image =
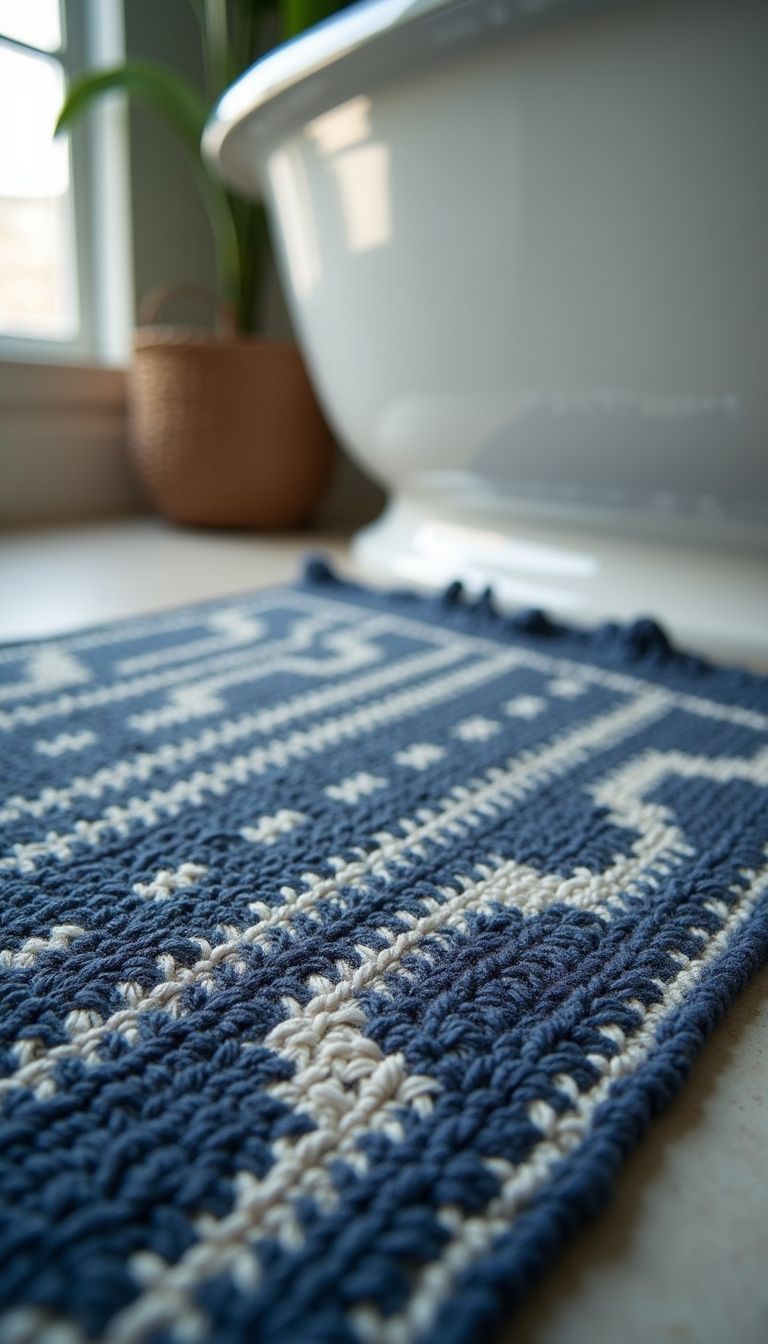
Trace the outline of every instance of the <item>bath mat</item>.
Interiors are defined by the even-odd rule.
[[[0,978],[0,1337],[18,1342],[265,1341],[276,1344],[454,1344],[486,1338],[586,1215],[607,1197],[618,1167],[652,1114],[676,1091],[707,1032],[768,947],[768,682],[676,653],[652,621],[582,633],[558,627],[537,612],[506,618],[453,587],[439,599],[377,594],[340,582],[318,561],[299,585],[0,651],[0,736],[3,746]]]

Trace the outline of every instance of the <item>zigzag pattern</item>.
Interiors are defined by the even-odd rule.
[[[300,586],[0,652],[0,739],[7,787],[0,808],[0,1340],[15,1344],[169,1344],[197,1340],[228,1344],[469,1344],[510,1309],[609,1181],[650,1114],[682,1078],[692,1053],[768,946],[768,683],[676,654],[652,622],[586,633],[557,628],[537,612],[502,620],[487,599],[470,606],[455,584],[440,601],[374,594],[341,583],[315,563]]]

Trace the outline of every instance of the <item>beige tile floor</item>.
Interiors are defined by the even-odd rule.
[[[501,1333],[501,1344],[768,1344],[768,971],[766,967],[748,986],[706,1048],[683,1094],[654,1126],[623,1172],[611,1206],[589,1225],[537,1287],[514,1327]],[[301,553],[321,550],[332,555],[344,570],[353,571],[342,537],[319,535],[269,537],[173,530],[153,520],[140,520],[8,534],[0,540],[0,639],[27,638],[280,582],[296,577]]]

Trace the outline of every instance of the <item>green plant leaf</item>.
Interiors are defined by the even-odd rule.
[[[348,0],[317,0],[279,0],[282,32],[284,39],[290,39],[347,6]]]
[[[239,242],[230,202],[222,185],[212,177],[200,156],[200,142],[207,115],[206,103],[190,83],[170,71],[147,62],[131,61],[121,66],[79,76],[72,82],[55,128],[55,134],[68,128],[93,104],[110,92],[121,91],[154,108],[177,133],[189,152],[191,167],[205,204],[214,236],[218,283],[221,291],[238,304],[240,295],[240,271]]]
[[[56,134],[72,125],[86,109],[109,92],[122,91],[154,107],[173,128],[193,153],[197,156],[208,110],[203,99],[189,82],[172,72],[148,62],[130,61],[120,66],[81,75],[72,81],[55,127]]]

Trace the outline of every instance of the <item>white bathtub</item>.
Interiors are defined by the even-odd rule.
[[[268,199],[286,296],[318,393],[343,445],[391,492],[386,515],[358,538],[357,555],[372,568],[431,585],[462,574],[475,587],[490,581],[508,601],[534,603],[580,619],[652,609],[689,641],[738,653],[760,628],[768,658],[768,153],[768,8],[762,0],[480,0],[424,5],[380,0],[355,7],[261,61],[224,96],[207,130],[206,151],[231,184]]]

